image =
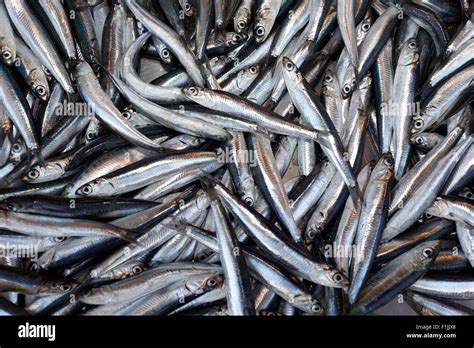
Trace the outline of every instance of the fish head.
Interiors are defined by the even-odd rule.
[[[12,65],[14,62],[16,58],[16,53],[14,50],[9,47],[2,45],[1,50],[1,58],[4,63],[8,65]]]
[[[304,293],[293,297],[290,299],[290,303],[295,307],[300,309],[311,315],[323,315],[324,311],[323,306],[319,300],[312,295],[308,293]]]
[[[388,181],[392,179],[393,175],[394,161],[393,157],[391,153],[385,153],[380,159],[377,163],[373,170],[371,174],[371,179],[379,180],[384,181]]]
[[[234,26],[236,31],[240,33],[240,32],[244,32],[248,27],[251,20],[251,13],[248,8],[243,7],[239,9],[238,9],[236,14],[234,18]]]
[[[115,194],[115,188],[110,181],[104,178],[99,178],[85,184],[79,188],[76,192],[77,195],[82,196],[107,196]]]
[[[428,109],[425,109],[422,114],[422,115],[415,117],[414,116],[411,129],[411,133],[413,134],[417,134],[421,132],[427,128],[426,117],[425,115],[428,111]]]
[[[183,88],[182,91],[185,96],[192,101],[193,101],[201,105],[209,105],[209,102],[213,99],[208,97],[210,93],[207,93],[207,91],[200,87],[194,86],[191,87]]]
[[[442,244],[442,240],[430,240],[432,241],[427,241],[416,246],[412,251],[415,256],[414,262],[419,265],[419,269],[427,269],[431,264],[437,256],[441,248]]]
[[[227,44],[228,47],[232,47],[238,45],[243,42],[247,39],[247,35],[244,33],[232,33],[232,34],[226,44]]]
[[[416,38],[412,38],[405,42],[402,46],[398,62],[397,64],[401,66],[407,66],[411,65],[416,64],[419,62],[419,47]]]

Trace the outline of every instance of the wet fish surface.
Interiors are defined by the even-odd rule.
[[[304,316],[385,315],[387,303],[410,315],[474,315],[474,299],[474,18],[472,1],[304,0],[162,0],[156,1],[0,0],[0,299],[0,315],[103,315]]]

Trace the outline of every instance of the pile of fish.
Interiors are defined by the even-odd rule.
[[[390,302],[403,303],[421,315],[473,315],[469,300],[474,300],[474,113],[474,2],[467,0],[278,0],[0,0],[0,312],[5,315],[352,315],[392,313],[382,308]]]

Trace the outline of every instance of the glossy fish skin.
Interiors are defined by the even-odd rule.
[[[94,267],[90,272],[91,277],[95,278],[103,274],[128,261],[133,257],[156,248],[165,243],[177,233],[168,226],[176,220],[179,221],[183,220],[187,222],[192,222],[209,207],[210,201],[209,197],[202,190],[195,194],[197,195],[181,206],[180,210],[174,212],[169,216],[164,219],[162,224],[158,224],[144,234],[137,238],[137,244],[132,245],[130,244],[115,251],[104,260]]]
[[[284,188],[282,180],[278,173],[277,168],[271,149],[269,140],[260,135],[253,135],[251,141],[251,147],[255,155],[256,165],[254,169],[257,184],[271,206],[279,220],[285,230],[287,230],[293,239],[297,243],[301,241],[301,232],[298,228],[291,212],[289,200]]]
[[[351,200],[347,200],[346,204],[343,211],[334,240],[334,244],[343,252],[338,253],[335,258],[335,263],[339,271],[341,271],[344,275],[348,276],[350,271],[350,267],[352,256],[346,251],[350,250],[353,245],[357,232],[362,204],[356,204]],[[362,191],[364,194],[374,166],[374,163],[369,163],[360,171],[358,178],[358,182]]]
[[[354,304],[357,300],[360,292],[367,277],[375,257],[376,253],[387,218],[390,187],[393,176],[393,157],[389,154],[385,154],[375,166],[371,173],[370,178],[365,189],[362,205],[359,218],[357,230],[354,241],[357,246],[357,251],[353,258],[351,271],[352,277],[351,286],[349,290],[349,301]]]
[[[191,87],[183,90],[183,93],[191,100],[201,105],[218,111],[225,112],[233,116],[254,122],[260,124],[270,132],[298,137],[303,137],[309,140],[320,141],[323,136],[319,131],[303,126],[287,120],[276,114],[267,110],[256,104],[222,91],[201,89],[196,87]]]
[[[6,0],[5,4],[11,20],[17,29],[21,37],[37,56],[44,66],[45,65],[62,86],[67,93],[74,93],[74,89],[68,74],[60,58],[59,54],[54,47],[43,26],[33,14],[25,0],[17,1]]]
[[[28,213],[61,217],[92,218],[116,218],[130,214],[153,207],[156,203],[144,201],[129,199],[96,199],[89,197],[71,199],[51,196],[30,195],[26,199],[21,197],[11,198],[4,200],[0,203],[0,207],[10,211]]]
[[[338,23],[344,44],[348,51],[352,66],[352,67],[356,72],[359,68],[359,55],[356,40],[355,34],[356,30],[355,17],[355,1],[337,1],[337,17]]]
[[[0,63],[0,81],[1,85],[0,94],[0,100],[6,113],[16,127],[19,131],[31,155],[36,155],[39,151],[39,145],[35,131],[33,128],[33,122],[31,112],[26,100],[23,95],[13,76],[4,63]]]
[[[50,94],[48,82],[46,75],[43,70],[42,65],[29,48],[24,45],[21,41],[21,39],[17,39],[16,46],[16,55],[15,66],[28,84],[35,95],[43,101],[48,101]]]
[[[430,9],[419,5],[414,3],[407,3],[405,2],[402,6],[403,12],[409,16],[416,23],[421,27],[425,29],[430,35],[435,45],[438,56],[443,52],[444,52],[448,44],[448,37],[447,30],[442,19],[438,17],[438,15]]]
[[[448,134],[440,144],[429,152],[426,157],[421,160],[402,177],[392,191],[392,197],[389,209],[389,215],[393,215],[396,210],[403,207],[406,202],[410,197],[415,189],[420,185],[421,181],[425,179],[429,172],[444,155],[446,155],[461,137],[464,132],[463,127],[457,127]]]
[[[12,26],[13,26],[8,17],[8,14],[5,6],[5,2],[1,0],[0,7],[0,13],[1,17],[5,19],[0,30],[0,51],[2,55],[1,58],[4,63],[8,65],[12,65],[15,60],[16,56],[16,45]]]
[[[122,57],[126,48],[124,45],[124,33],[126,17],[125,7],[120,4],[115,4],[109,13],[105,21],[103,31],[101,46],[101,61],[105,68],[109,73],[117,75],[120,70],[120,65]],[[105,76],[101,80],[101,84],[109,98],[116,104],[118,99],[118,93],[112,81]]]
[[[179,60],[195,83],[199,86],[204,86],[204,80],[195,60],[194,55],[190,52],[177,34],[172,29],[155,17],[154,17],[139,4],[134,0],[127,0],[126,2],[127,6],[148,29],[165,43]]]
[[[330,181],[324,193],[315,209],[307,222],[305,236],[308,242],[313,241],[317,235],[321,233],[336,216],[339,209],[343,206],[347,199],[349,193],[343,180],[339,173],[334,173],[329,179]],[[362,158],[363,150],[367,132],[368,118],[365,113],[361,113],[357,119],[356,117],[355,127],[352,131],[350,138],[347,144],[348,151],[348,162],[355,168],[359,168]],[[358,199],[354,201],[358,204]]]
[[[145,33],[133,42],[124,53],[121,63],[121,73],[123,80],[127,82],[134,90],[140,91],[141,96],[151,100],[157,101],[161,103],[170,103],[181,102],[185,100],[180,88],[170,87],[163,87],[159,85],[155,85],[149,84],[143,81],[135,70],[134,63],[140,50],[150,37],[150,33]]]
[[[71,26],[68,19],[67,14],[60,0],[40,0],[39,2],[41,6],[44,10],[47,15],[49,20],[54,28],[61,41],[61,44],[69,59],[73,60],[77,58],[73,35]]]
[[[107,235],[130,240],[134,240],[126,230],[104,223],[91,220],[86,220],[69,218],[49,217],[29,214],[0,211],[0,226],[5,229],[15,232],[35,236],[65,237],[72,236],[102,236]]]
[[[79,188],[77,192],[79,195],[100,197],[119,194],[132,191],[143,187],[160,179],[159,174],[163,177],[167,175],[173,174],[183,168],[200,167],[217,161],[217,153],[210,151],[177,151],[176,154],[172,152],[153,156],[143,159],[128,166],[93,180]]]
[[[247,29],[250,24],[253,11],[253,8],[255,4],[255,0],[243,0],[240,4],[236,11],[234,18],[234,29],[238,32],[243,32]]]
[[[377,125],[379,149],[382,154],[384,154],[390,151],[390,147],[393,129],[393,120],[388,107],[387,106],[392,97],[393,89],[394,70],[392,65],[393,61],[393,40],[389,39],[381,50],[374,65],[373,72],[375,91],[377,118]]]
[[[435,315],[456,316],[472,316],[474,313],[470,308],[462,306],[462,305],[457,303],[444,300],[433,297],[428,296],[418,293],[410,293],[406,295],[408,295],[413,301],[434,313]]]
[[[262,316],[301,316],[388,315],[386,304],[403,298],[413,311],[399,305],[403,314],[426,316],[473,314],[470,302],[456,304],[461,299],[474,299],[471,272],[474,261],[474,214],[472,182],[474,178],[473,63],[474,24],[468,0],[227,0],[38,0],[0,0],[0,142],[0,250],[0,315],[81,316],[109,315]]]
[[[101,25],[102,27],[100,34],[96,34],[96,28],[93,16],[93,10],[88,6],[83,6],[82,1],[80,0],[65,0],[64,3],[69,13],[74,12],[75,16],[70,19],[72,28],[75,34],[75,38],[78,42],[78,46],[75,48],[79,59],[84,59],[96,71],[98,70],[97,59],[100,59],[101,40],[103,28],[103,24],[99,19],[97,25]]]
[[[194,276],[172,284],[165,288],[143,298],[137,300],[113,313],[117,315],[164,315],[180,306],[180,298],[184,298],[185,301],[189,301],[199,295],[207,292],[221,285],[223,280],[221,275],[207,274]]]
[[[458,71],[462,68],[472,63],[473,62],[472,53],[471,53],[474,48],[474,40],[470,38],[470,40],[456,52],[451,55],[444,65],[440,68],[430,77],[429,82],[430,86],[434,87],[444,80],[448,78]]]
[[[410,290],[433,296],[450,299],[468,300],[474,298],[474,281],[471,274],[463,274],[459,275],[439,275],[425,276],[413,284],[410,288]]]
[[[409,287],[425,274],[439,251],[440,245],[440,241],[429,241],[421,244],[391,261],[371,277],[369,279],[362,291],[359,300],[352,308],[350,314],[353,315],[361,315],[369,313],[388,302],[395,295]]]
[[[426,214],[444,218],[452,220],[466,224],[474,228],[474,203],[472,199],[458,197],[446,196],[441,196],[436,199],[431,207],[426,210]]]
[[[242,250],[245,256],[251,275],[255,277],[273,291],[284,299],[288,300],[292,298],[294,306],[308,313],[315,314],[320,314],[322,310],[321,303],[313,296],[309,292],[298,278],[290,275],[278,265],[265,258],[256,249],[252,248],[243,247]],[[214,251],[218,251],[219,248],[216,237],[205,231],[194,226],[187,226],[183,232],[188,236],[204,244]]]
[[[422,109],[421,114],[413,119],[412,133],[417,133],[425,131],[433,127],[438,124],[446,118],[448,113],[452,111],[456,104],[467,93],[472,89],[472,81],[474,74],[474,67],[470,65],[455,74],[444,82],[434,93],[426,104]],[[454,89],[459,93],[451,93]]]
[[[413,115],[411,110],[415,100],[415,95],[418,82],[419,70],[418,64],[419,62],[419,52],[418,45],[415,39],[411,39],[406,42],[402,48],[395,72],[392,101],[398,106],[398,122],[393,122],[394,132],[394,157],[395,161],[394,174],[397,181],[402,177],[406,170],[411,149],[411,145],[409,141],[409,135],[411,122]]]
[[[223,222],[222,226],[217,231],[217,238],[219,246],[219,253],[225,277],[225,283],[228,300],[228,310],[230,315],[255,315],[255,306],[251,289],[250,276],[244,256],[241,250],[240,245],[222,204],[218,200],[214,200],[211,204],[211,211],[215,220]]]
[[[416,148],[421,150],[424,151],[428,151],[432,149],[442,142],[444,138],[445,137],[441,136],[437,133],[424,132],[415,135],[411,137],[410,141]]]
[[[359,78],[363,77],[374,63],[385,42],[390,35],[396,23],[397,18],[399,15],[399,10],[396,6],[391,6],[383,12],[371,26],[358,48],[359,54],[359,66],[357,71],[357,75]],[[348,96],[352,92],[354,75],[349,74],[349,78],[347,78],[347,72],[343,81],[341,81],[341,86],[343,89],[343,95]],[[352,69],[348,71],[352,74]]]
[[[199,274],[212,273],[219,274],[221,271],[219,267],[209,264],[176,263],[169,265],[164,265],[153,268],[129,278],[110,284],[102,285],[92,288],[90,292],[81,298],[81,302],[98,305],[131,301],[171,284],[186,277]]]
[[[87,62],[83,61],[76,66],[76,73],[79,92],[83,98],[97,115],[101,121],[108,125],[111,129],[133,144],[150,149],[158,149],[157,145],[126,122],[117,108],[113,104],[102,89],[92,69]]]
[[[376,262],[395,258],[418,244],[428,240],[432,240],[441,238],[454,231],[455,225],[450,221],[443,219],[432,219],[418,226],[416,226],[399,237],[397,237],[388,242],[380,244],[377,250]]]
[[[402,208],[397,211],[389,220],[383,233],[382,240],[389,240],[401,233],[411,226],[428,207],[432,204],[439,193],[447,178],[447,177],[454,167],[456,156],[461,156],[472,143],[472,136],[460,143],[441,159],[434,168],[432,173],[428,175],[423,183],[416,189],[411,197]]]
[[[318,98],[312,91],[309,85],[293,63],[288,58],[284,57],[282,62],[284,66],[284,78],[289,90],[290,95],[296,107],[308,123],[315,129],[321,129],[329,133],[321,144],[323,148],[327,149],[326,153],[335,167],[337,168],[349,189],[353,200],[357,200],[358,195],[357,188],[357,184],[353,169],[348,161],[344,159],[344,155],[345,151],[341,140],[338,135],[335,127]]]
[[[210,23],[210,18],[212,7],[212,1],[208,0],[198,2],[196,25],[196,35],[195,39],[196,43],[196,56],[198,60],[202,60],[204,56],[210,31],[211,30]]]
[[[66,293],[71,290],[77,285],[72,281],[57,279],[50,279],[30,271],[28,271],[18,268],[5,265],[0,265],[0,288],[4,291],[16,291],[28,294],[49,294]]]
[[[258,3],[255,10],[254,27],[254,33],[256,40],[256,42],[260,44],[264,42],[269,36],[281,6],[282,6],[283,0],[263,0]]]
[[[346,287],[347,281],[340,273],[333,269],[330,265],[317,261],[298,245],[293,242],[290,238],[274,227],[270,225],[254,210],[243,205],[226,189],[220,185],[215,185],[214,187],[218,195],[226,208],[239,220],[246,231],[257,242],[260,247],[269,252],[272,257],[301,276],[311,281],[329,286],[338,287]]]

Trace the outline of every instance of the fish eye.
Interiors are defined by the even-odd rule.
[[[264,314],[266,316],[277,316],[277,314],[276,313],[272,311],[269,311]]]
[[[425,142],[423,142],[423,138],[419,136],[417,138],[416,136],[415,143],[421,145]]]
[[[365,33],[366,32],[370,29],[370,25],[367,23],[366,23],[362,25],[362,29]]]
[[[165,58],[169,58],[170,54],[168,50],[169,49],[163,49],[162,52],[162,56]]]
[[[29,171],[27,175],[29,179],[30,179],[34,180],[38,178],[40,175],[39,171],[37,169],[33,169]]]
[[[285,64],[287,70],[290,71],[294,70],[295,67],[293,63],[291,62],[287,62],[286,65]]]
[[[387,166],[393,166],[394,162],[393,164],[393,159],[390,157],[386,157],[384,160],[384,164]]]
[[[5,206],[6,210],[10,211],[14,211],[15,209],[14,205],[10,204],[8,204]]]
[[[81,189],[83,190],[81,190],[83,194],[88,195],[92,193],[93,191],[93,189],[92,185],[88,184],[87,184]]]
[[[65,292],[70,291],[72,289],[71,285],[67,284],[63,284],[60,286],[60,290],[64,291]]]
[[[434,252],[433,248],[427,248],[423,249],[423,256],[428,257],[432,256],[434,253]]]
[[[54,243],[55,242],[59,242],[58,243],[63,241],[67,238],[63,236],[57,236],[53,238]]]
[[[36,93],[40,96],[44,96],[46,95],[46,91],[45,87],[44,87],[40,85],[35,88]]]
[[[252,198],[248,197],[245,197],[244,200],[245,204],[247,204],[249,206],[253,206],[254,202]]]
[[[211,287],[215,287],[217,284],[216,280],[214,279],[210,279],[206,282],[207,286]]]
[[[465,195],[466,198],[472,198],[473,196],[472,192],[466,192]]]
[[[130,111],[128,110],[127,110],[123,112],[123,115],[125,119],[130,120],[132,116]]]
[[[137,274],[142,272],[143,270],[141,266],[137,265],[133,267],[132,270],[133,274]]]
[[[343,91],[345,94],[349,94],[350,93],[352,89],[350,85],[346,84],[343,89]]]
[[[233,37],[233,41],[238,42],[240,42],[242,40],[242,36],[239,34],[235,34]]]
[[[12,54],[9,50],[5,50],[2,54],[3,58],[6,60],[10,60],[12,58]]]
[[[320,313],[322,312],[322,308],[319,304],[315,303],[317,304],[313,304],[311,307],[311,311],[314,313]]]
[[[417,46],[416,42],[413,41],[409,43],[408,46],[408,47],[412,49],[417,48]]]
[[[184,8],[185,12],[190,12],[191,10],[191,5],[187,2],[186,4],[185,2]]]
[[[260,37],[264,36],[265,32],[265,29],[261,26],[260,26],[255,30],[255,34]]]
[[[257,73],[257,68],[254,66],[253,66],[249,68],[250,73],[255,74]]]
[[[198,95],[198,89],[195,87],[190,87],[188,90],[191,95],[196,96]]]
[[[87,132],[86,136],[87,140],[94,140],[92,139],[96,138],[97,134],[95,132],[91,131]]]
[[[43,67],[43,70],[47,76],[52,76],[52,75],[49,69],[45,67]]]
[[[15,143],[12,148],[13,152],[15,153],[19,153],[21,150],[21,145],[19,143]]]
[[[311,241],[315,239],[317,234],[315,229],[311,228],[307,233],[306,235],[308,240]]]
[[[333,275],[332,279],[337,283],[338,283],[342,282],[344,278],[341,273],[337,272]]]
[[[325,82],[332,82],[333,78],[330,74],[326,74],[324,80],[325,78]]]
[[[424,124],[423,120],[419,119],[415,121],[414,126],[417,130],[418,129],[422,128]]]
[[[247,25],[247,22],[243,20],[239,20],[237,24],[238,28],[243,29],[245,29]]]

